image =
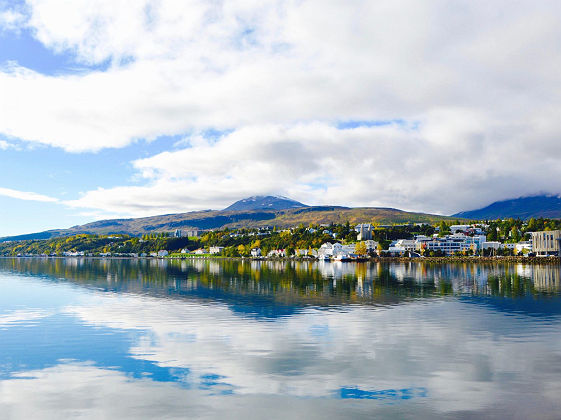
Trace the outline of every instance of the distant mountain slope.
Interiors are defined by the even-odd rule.
[[[513,218],[528,219],[532,217],[557,218],[561,218],[561,198],[557,196],[540,195],[536,196],[525,197],[495,202],[488,206],[480,209],[469,211],[460,212],[453,215],[453,217],[487,220],[507,218]]]
[[[304,204],[288,198],[279,196],[254,196],[240,200],[227,207],[224,211],[236,211],[259,210],[282,210],[286,209],[308,207]]]
[[[409,212],[388,208],[352,208],[333,206],[316,206],[314,207],[303,207],[280,210],[214,211],[203,211],[155,216],[133,219],[122,219],[104,220],[65,229],[58,229],[32,234],[0,238],[0,241],[30,239],[47,239],[52,237],[73,235],[81,233],[96,234],[122,234],[139,235],[157,232],[168,232],[178,229],[208,229],[273,226],[280,228],[286,228],[303,224],[307,227],[310,223],[323,224],[349,222],[353,224],[364,222],[373,222],[382,224],[403,223],[409,222],[416,223],[436,223],[442,220],[457,220],[444,216]]]

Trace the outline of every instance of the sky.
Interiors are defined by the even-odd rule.
[[[268,194],[283,195],[310,205],[380,206],[443,214],[482,207],[494,201],[539,193],[561,194],[561,3],[557,1],[399,0],[394,1],[270,0],[72,0],[0,0],[0,236],[66,227],[104,218],[144,216],[225,207],[243,197]]]

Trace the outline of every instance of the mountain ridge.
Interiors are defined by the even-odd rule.
[[[534,195],[526,196],[493,202],[488,206],[473,210],[459,212],[452,215],[452,217],[458,217],[470,219],[490,220],[508,218],[516,218],[525,219],[542,217],[545,218],[561,218],[561,198],[556,195]]]
[[[442,220],[455,220],[448,216],[403,211],[398,209],[378,207],[309,206],[276,210],[268,209],[244,210],[208,210],[135,218],[99,220],[82,225],[78,225],[67,229],[53,229],[45,231],[21,235],[14,235],[0,238],[0,242],[35,239],[46,239],[63,236],[70,236],[78,234],[127,234],[135,236],[140,236],[144,234],[175,231],[175,229],[190,230],[197,229],[201,230],[231,228],[255,228],[267,226],[276,226],[280,228],[288,228],[299,225],[341,223],[379,223],[383,224],[402,223],[436,223]]]

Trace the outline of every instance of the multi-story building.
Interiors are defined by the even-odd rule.
[[[561,256],[561,230],[557,230],[553,231],[532,232],[532,241],[533,251],[539,256]]]
[[[400,239],[393,242],[389,247],[388,251],[393,254],[402,254],[407,251],[412,252],[417,249],[417,244],[416,240],[410,239]]]
[[[448,235],[444,237],[434,237],[430,238],[426,237],[418,237],[416,241],[416,249],[420,251],[423,249],[427,251],[440,251],[447,255],[453,255],[457,252],[463,252],[471,250],[475,252],[483,248],[483,244],[486,240],[486,236],[484,235],[467,236],[462,234],[455,234],[451,235]]]

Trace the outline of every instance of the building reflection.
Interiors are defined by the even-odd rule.
[[[111,290],[164,295],[170,298],[193,297],[202,298],[221,295],[223,300],[261,296],[278,305],[323,305],[359,303],[391,304],[405,300],[453,295],[524,296],[542,293],[560,293],[561,266],[552,264],[537,265],[482,263],[439,264],[418,262],[396,263],[346,263],[342,262],[270,261],[214,259],[172,260],[158,259],[102,259],[64,258],[57,259],[31,258],[21,259],[0,259],[0,269],[80,283],[86,286]]]

